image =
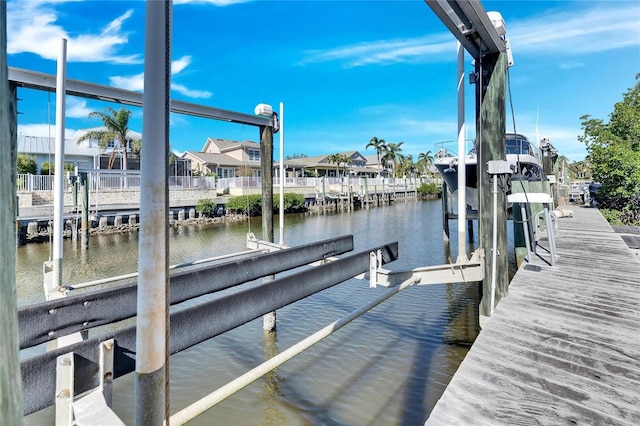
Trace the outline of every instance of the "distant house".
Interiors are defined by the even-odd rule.
[[[104,149],[99,148],[98,141],[94,140],[87,140],[80,143],[100,149],[100,154],[97,161],[96,161],[94,169],[108,169],[109,161],[115,146],[115,160],[110,169],[118,170],[123,169],[122,158],[122,148],[113,140],[109,141]],[[127,158],[127,170],[140,170],[140,159],[136,156],[129,154]],[[97,128],[81,129],[76,131],[74,138],[76,142],[87,133],[93,131],[101,131],[105,130],[105,127],[95,127]],[[126,133],[129,140],[142,140],[142,133],[130,130]],[[131,148],[130,144],[127,144],[127,152],[131,153]]]
[[[216,138],[208,138],[200,152],[186,151],[181,157],[191,161],[191,169],[194,175],[209,175],[214,173],[220,178],[231,178],[239,176],[260,176],[260,145],[255,142],[247,140],[242,142]]]
[[[108,165],[115,142],[110,140],[105,149],[100,148],[96,140],[77,141],[89,131],[105,129],[104,128],[78,129],[72,138],[65,139],[65,154],[64,163],[82,170],[108,169]],[[17,152],[28,155],[36,161],[38,175],[41,171],[43,163],[55,163],[55,137],[30,136],[22,134],[18,136]],[[171,165],[169,172],[171,176],[189,176],[191,167],[189,161],[178,158]],[[127,170],[140,170],[140,159],[136,156],[128,156]],[[115,160],[112,165],[111,169],[116,170],[122,169],[122,160],[121,149],[117,146]],[[134,131],[128,131],[129,139],[141,140],[143,135]],[[129,145],[128,150],[132,150]]]
[[[37,174],[41,172],[43,163],[55,164],[55,137],[50,137],[30,136],[19,134],[17,140],[17,152],[20,154],[26,154],[35,160],[37,167]],[[99,157],[102,151],[97,145],[92,145],[89,140],[78,145],[77,138],[65,139],[65,156],[64,163],[83,169],[96,169],[99,161]]]
[[[341,177],[346,173],[350,173],[352,176],[367,177],[375,177],[377,170],[373,167],[369,166],[366,158],[357,151],[349,151],[338,153],[346,156],[351,160],[351,164],[337,164],[329,162],[330,154],[311,157],[307,157],[285,160],[284,165],[287,177],[302,177],[306,176],[317,177],[338,177],[338,172]],[[280,167],[278,161],[274,167]]]

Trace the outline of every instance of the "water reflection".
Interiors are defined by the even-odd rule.
[[[297,424],[422,424],[474,339],[477,325],[477,286],[458,284],[409,288],[369,312],[194,420],[193,425],[261,424],[266,425]],[[309,335],[370,301],[387,290],[383,288],[369,289],[368,282],[350,280],[278,310],[278,333],[263,334],[261,318],[171,357],[171,406],[174,413]],[[455,258],[458,253],[446,251],[443,243],[440,202],[402,203],[346,213],[335,213],[287,215],[285,222],[285,241],[292,246],[353,233],[356,251],[395,241],[399,242],[400,260],[386,266],[393,270],[444,263],[449,256]],[[137,233],[128,234],[92,236],[89,250],[82,250],[77,242],[64,241],[64,280],[73,283],[133,272],[137,269]],[[244,250],[246,232],[250,231],[259,237],[261,233],[259,218],[242,223],[170,228],[170,263],[175,264]],[[42,263],[48,256],[47,244],[18,247],[18,295],[20,305],[42,300]],[[128,424],[133,423],[133,375],[116,380],[114,387],[114,410]],[[27,424],[53,424],[53,417],[49,416],[30,418]],[[458,247],[454,237],[451,241],[452,250]]]
[[[285,380],[278,375],[278,367],[268,373],[261,379],[263,391],[262,399],[263,403],[264,417],[261,424],[266,425],[279,425],[286,424],[286,416],[280,408],[285,397],[284,393],[281,393],[279,383]],[[263,331],[264,351],[264,361],[267,361],[280,353],[277,344],[277,332]]]

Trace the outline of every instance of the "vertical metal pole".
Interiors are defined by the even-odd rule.
[[[6,56],[7,37],[6,32],[6,2],[2,1],[0,5],[0,157],[5,162],[0,169],[0,238],[0,322],[0,412],[0,424],[13,425],[22,425],[23,407],[23,397],[19,356],[17,299],[16,290],[16,249],[15,245],[16,201],[17,112],[17,87],[8,83],[8,72]]]
[[[87,174],[86,172],[79,173],[79,177],[82,193],[82,201],[81,224],[81,249],[88,249],[89,247],[89,192]]]
[[[169,282],[168,255],[168,168],[169,134],[171,14],[172,1],[146,1],[145,55],[143,105],[143,148],[141,156],[141,185],[137,312],[135,403],[135,425],[159,425],[169,417],[168,366],[168,286]]]
[[[58,56],[57,71],[56,100],[56,129],[55,152],[54,191],[53,256],[53,280],[52,282],[53,290],[60,287],[62,282],[63,233],[64,221],[64,170],[65,114],[66,82],[66,51],[67,39],[60,39]]]
[[[458,218],[457,222],[458,232],[458,254],[457,263],[466,263],[468,259],[466,251],[466,232],[465,228],[466,214],[466,165],[465,126],[464,91],[464,49],[459,41],[457,43],[457,71],[458,85],[457,89],[458,97],[458,174],[458,197],[457,202]]]
[[[279,152],[280,162],[280,189],[279,212],[279,244],[282,246],[284,242],[284,171],[284,106],[283,102],[280,102],[280,113],[279,117],[280,121],[279,128],[279,146],[280,154]]]

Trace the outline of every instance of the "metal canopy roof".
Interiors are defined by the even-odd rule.
[[[142,107],[142,93],[71,79],[66,79],[66,93],[70,95]],[[273,127],[271,118],[235,112],[171,99],[171,111],[176,113],[224,121],[258,126]],[[56,92],[56,76],[48,74],[12,67],[8,67],[8,80],[23,87],[52,92]]]
[[[473,58],[477,60],[482,56],[489,53],[493,53],[504,52],[506,49],[504,40],[499,36],[490,19],[479,0],[424,0],[427,4],[460,42]]]

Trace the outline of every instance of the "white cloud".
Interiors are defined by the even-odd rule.
[[[559,54],[572,56],[606,51],[625,47],[640,46],[640,28],[638,19],[640,15],[640,6],[633,2],[623,2],[622,6],[613,2],[607,2],[606,6],[598,5],[594,7],[568,11],[554,12],[524,20],[517,21],[508,27],[507,35],[511,43],[514,54],[527,53]],[[590,4],[579,2],[579,5]]]
[[[585,64],[581,62],[563,62],[565,63],[560,63],[559,68],[563,70],[569,70],[583,67]]]
[[[252,1],[253,0],[174,0],[173,3],[177,5],[184,4],[208,4],[218,6],[229,6],[229,5],[245,3]]]
[[[77,98],[71,97],[67,97],[66,104],[66,116],[72,118],[87,118],[89,114],[94,109],[87,108],[87,104],[85,100]]]
[[[178,60],[172,61],[172,65],[171,72],[173,74],[177,74],[179,73],[189,65],[190,65],[191,61],[191,56],[184,56]]]
[[[18,135],[33,136],[47,137],[56,138],[56,128],[54,124],[50,125],[46,123],[39,124],[18,124]],[[65,138],[72,138],[77,131],[73,129],[65,129]]]
[[[197,90],[189,89],[184,86],[180,84],[172,83],[171,88],[179,93],[192,98],[210,98],[212,95],[212,93],[208,91]]]
[[[144,87],[144,73],[140,73],[132,76],[113,76],[109,78],[110,82],[113,86],[127,90],[138,91],[143,91]],[[181,84],[175,83],[172,82],[171,87],[175,91],[191,98],[210,98],[213,94],[208,91],[190,89]],[[183,56],[183,57],[172,62],[172,74],[174,75],[178,74],[191,64],[191,56]]]
[[[507,23],[508,35],[515,57],[521,54],[540,53],[558,55],[576,55],[592,53],[627,47],[640,46],[640,27],[637,20],[640,15],[640,6],[625,1],[621,7],[609,1],[605,6],[599,5],[581,10],[563,11],[559,12],[555,11],[528,19]],[[419,63],[431,61],[455,61],[455,41],[450,33],[441,33],[417,38],[368,41],[321,50],[311,50],[303,52],[304,58],[300,61],[299,65],[335,61],[342,62],[342,67],[349,68],[370,65],[387,65],[397,63]],[[578,2],[580,6],[590,3]],[[579,63],[572,63],[574,68]]]
[[[60,39],[67,39],[67,61],[73,62],[141,63],[141,55],[118,55],[119,49],[128,43],[127,33],[123,31],[122,26],[131,16],[133,12],[129,10],[109,23],[98,33],[73,35],[56,23],[58,19],[58,13],[51,5],[36,1],[14,1],[7,4],[7,50],[7,54],[32,53],[46,59],[55,60],[59,52]]]
[[[451,52],[455,52],[455,42],[450,34],[438,34],[420,38],[397,40],[380,40],[369,42],[364,42],[323,50],[312,50],[304,52],[305,58],[299,63],[303,64],[334,61],[342,61],[345,68],[350,68],[373,64],[386,65],[396,63],[404,63],[427,62],[437,56],[437,60],[450,58],[455,59]]]
[[[122,89],[134,91],[143,91],[144,87],[144,73],[140,73],[135,75],[126,77],[124,76],[113,76],[109,78],[111,85]]]

